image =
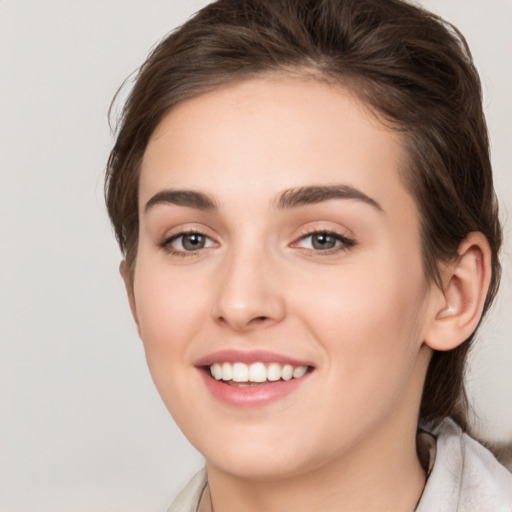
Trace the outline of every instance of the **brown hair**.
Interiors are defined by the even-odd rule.
[[[120,246],[131,269],[135,266],[138,238],[138,187],[140,164],[151,134],[169,110],[178,103],[232,81],[269,73],[303,73],[339,83],[351,90],[387,123],[402,134],[409,159],[403,173],[404,182],[415,199],[420,213],[424,265],[426,276],[440,284],[438,270],[440,261],[449,261],[456,256],[459,243],[472,231],[480,231],[487,237],[492,251],[492,279],[485,306],[486,312],[496,293],[500,275],[498,254],[501,243],[501,231],[493,187],[487,130],[483,113],[480,81],[464,38],[457,29],[433,14],[400,0],[218,0],[203,9],[159,44],[141,67],[132,91],[124,106],[117,139],[108,161],[105,190],[107,207]],[[425,420],[436,421],[451,415],[465,428],[467,407],[463,379],[466,356],[474,335],[451,352],[434,352],[426,377],[420,413]]]

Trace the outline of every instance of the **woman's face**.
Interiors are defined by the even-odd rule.
[[[294,474],[368,454],[402,438],[415,423],[429,352],[422,342],[433,316],[432,295],[422,269],[418,214],[415,203],[400,181],[399,170],[405,160],[399,136],[382,125],[344,89],[310,80],[261,78],[230,85],[180,104],[159,124],[144,154],[140,182],[140,234],[131,301],[153,379],[164,401],[183,432],[213,466],[234,475],[263,478]]]

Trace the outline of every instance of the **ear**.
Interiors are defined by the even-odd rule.
[[[138,318],[134,293],[133,278],[126,260],[122,260],[119,267],[119,270],[124,282],[128,298],[130,309],[137,328],[137,331],[140,338],[141,334]]]
[[[461,344],[474,332],[480,320],[492,273],[491,262],[491,251],[486,237],[481,232],[471,232],[459,246],[457,259],[444,268],[441,275],[444,290],[437,289],[435,294],[434,315],[428,328],[425,338],[425,344],[434,350],[445,351],[450,350]]]

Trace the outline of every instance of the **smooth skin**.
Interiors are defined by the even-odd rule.
[[[155,385],[180,428],[205,458],[214,512],[265,511],[413,511],[426,480],[416,455],[415,440],[422,387],[433,348],[445,351],[463,342],[478,324],[490,275],[489,248],[483,235],[472,232],[460,247],[459,258],[441,268],[445,292],[426,279],[422,266],[418,210],[400,177],[407,160],[399,134],[388,129],[344,88],[305,78],[271,76],[234,83],[179,104],[164,119],[152,135],[142,162],[139,196],[140,231],[137,258],[133,276],[125,263],[120,264],[131,306]],[[209,393],[196,361],[221,349],[266,350],[309,362],[314,368],[302,385],[290,394],[262,406],[245,408],[223,403]],[[297,187],[347,187],[359,194],[287,205],[281,199]],[[167,192],[188,191],[178,200],[160,200]]]

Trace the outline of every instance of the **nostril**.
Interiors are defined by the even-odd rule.
[[[265,316],[258,316],[253,319],[253,322],[260,323],[268,320],[269,318]]]

